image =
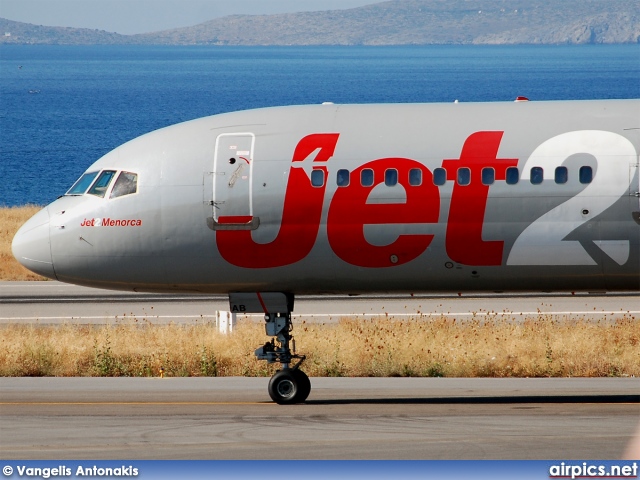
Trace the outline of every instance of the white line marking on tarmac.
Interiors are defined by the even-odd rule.
[[[313,318],[358,317],[372,318],[383,317],[416,317],[420,318],[449,317],[501,317],[524,316],[539,316],[550,315],[554,316],[581,315],[640,315],[640,311],[603,311],[592,310],[575,312],[557,311],[538,311],[516,312],[449,312],[419,313],[372,313],[368,314],[348,313],[318,314],[294,314],[292,318]],[[143,315],[119,316],[60,316],[38,317],[0,317],[0,321],[35,320],[98,320],[107,319],[122,320],[145,319],[214,319],[217,315],[171,315],[153,316],[141,314]],[[253,318],[263,318],[262,314],[241,315],[238,319]]]

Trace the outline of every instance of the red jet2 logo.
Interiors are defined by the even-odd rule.
[[[358,182],[352,182],[336,191],[330,203],[327,221],[328,240],[333,251],[344,261],[355,266],[376,268],[401,265],[413,260],[426,251],[434,236],[429,234],[400,235],[390,245],[376,246],[366,241],[363,226],[374,224],[411,224],[438,223],[440,207],[440,195],[438,187],[433,183],[431,171],[417,161],[406,158],[384,158],[368,162],[352,172],[353,178],[359,178],[363,169],[372,169],[376,180],[372,186],[363,186]],[[314,187],[304,169],[295,165],[317,150],[313,168],[327,173],[326,162],[334,155],[339,133],[322,133],[305,136],[295,148],[285,195],[281,226],[277,236],[271,243],[261,244],[254,241],[249,230],[221,230],[216,233],[217,246],[224,259],[234,265],[247,268],[271,268],[293,264],[305,258],[314,246],[319,230],[326,187],[326,182],[320,187]],[[503,257],[503,241],[483,241],[482,230],[489,187],[479,181],[481,168],[492,167],[496,173],[496,180],[505,180],[506,168],[517,165],[518,160],[496,158],[503,134],[499,131],[475,132],[466,139],[459,159],[445,159],[442,166],[449,171],[448,180],[453,180],[458,167],[470,168],[472,182],[465,186],[454,183],[446,235],[446,250],[452,261],[469,265],[500,265]],[[398,173],[398,183],[405,187],[407,202],[400,204],[367,204],[367,198],[375,186],[383,182],[385,170],[395,168]],[[420,169],[423,180],[420,186],[408,186],[410,169]]]

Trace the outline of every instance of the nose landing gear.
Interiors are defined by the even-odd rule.
[[[311,384],[308,376],[299,368],[306,356],[296,354],[295,341],[291,333],[293,328],[291,317],[294,300],[293,295],[280,292],[241,293],[229,293],[231,312],[256,313],[265,313],[265,333],[273,339],[254,351],[258,360],[266,360],[269,364],[279,362],[282,367],[269,379],[268,392],[272,400],[279,404],[294,404],[304,402],[310,394]],[[291,366],[293,360],[298,360],[295,364]]]
[[[260,360],[265,360],[269,363],[278,362],[282,364],[282,369],[276,372],[269,382],[268,392],[273,401],[279,404],[292,404],[304,402],[310,393],[311,387],[310,381],[307,375],[299,369],[306,356],[295,354],[295,341],[291,333],[293,327],[290,313],[284,314],[265,314],[265,329],[267,335],[276,337],[255,351],[256,357]],[[299,360],[293,367],[289,366],[294,358]]]

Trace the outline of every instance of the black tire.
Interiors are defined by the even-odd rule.
[[[271,378],[269,382],[268,389],[269,394],[273,401],[279,404],[291,404],[295,403],[297,392],[298,394],[298,383],[296,377],[291,372],[291,370],[279,370]]]
[[[285,405],[303,402],[309,395],[311,387],[310,382],[306,374],[296,369],[287,369],[276,372],[269,381],[268,390],[270,396],[273,401],[279,404]]]
[[[295,398],[296,403],[301,403],[305,401],[309,395],[311,390],[311,385],[309,377],[301,370],[296,369],[292,371],[292,372],[297,381],[298,387],[298,391]]]

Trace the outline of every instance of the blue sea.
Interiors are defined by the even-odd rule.
[[[0,47],[0,206],[47,203],[64,193],[91,163],[123,142],[157,128],[203,116],[231,111],[270,106],[330,102],[339,103],[492,101],[511,101],[521,94],[533,100],[640,98],[640,45],[561,46],[417,46],[385,47],[193,47],[105,46],[54,46],[4,45]]]

